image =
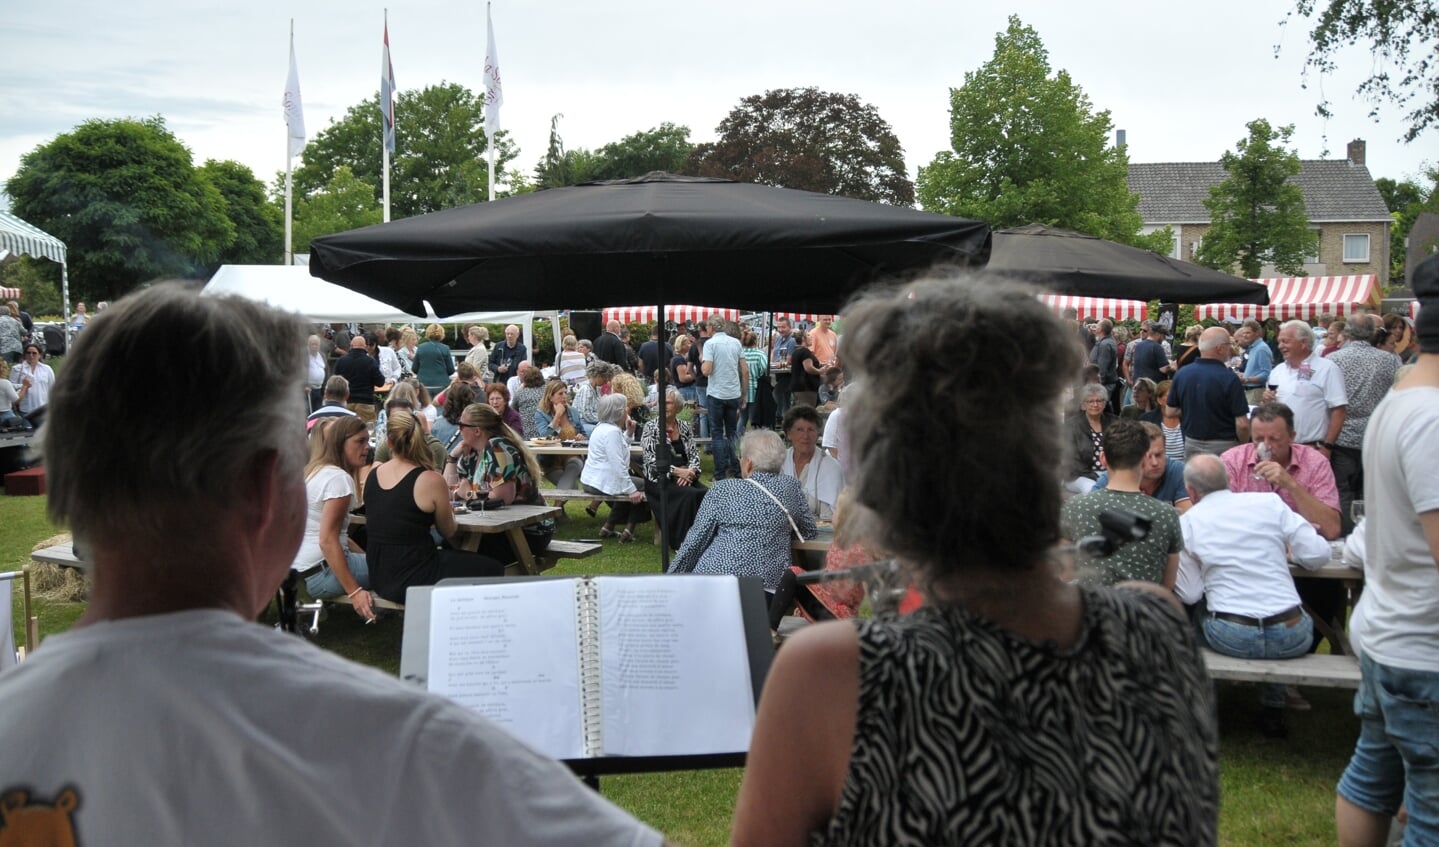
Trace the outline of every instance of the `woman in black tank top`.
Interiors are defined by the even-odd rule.
[[[403,604],[407,587],[414,585],[431,585],[442,579],[457,577],[503,576],[503,564],[481,555],[440,546],[432,529],[447,541],[455,536],[457,527],[446,483],[433,467],[432,455],[425,443],[422,422],[408,412],[396,410],[388,419],[386,436],[394,458],[374,467],[366,481],[364,492],[368,539],[365,553],[374,591],[387,600]]]

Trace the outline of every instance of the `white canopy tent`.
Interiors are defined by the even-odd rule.
[[[428,318],[420,318],[348,289],[311,276],[307,267],[292,265],[223,265],[200,292],[208,296],[236,295],[264,302],[276,307],[301,314],[308,320],[319,323],[414,324],[420,328],[429,323],[455,324],[492,323],[516,324],[520,326],[527,349],[534,351],[531,325],[535,315],[534,311],[473,312],[439,319],[431,312]]]
[[[65,325],[69,325],[68,271],[66,255],[66,245],[62,241],[25,221],[5,211],[0,211],[0,255],[7,251],[16,255],[27,255],[53,260],[61,265],[63,314]]]

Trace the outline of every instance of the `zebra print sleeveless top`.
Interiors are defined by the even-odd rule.
[[[1077,645],[1066,651],[1024,640],[958,608],[925,607],[905,618],[859,622],[860,676],[856,732],[839,809],[826,828],[813,833],[812,844],[1139,845],[1203,845],[1216,843],[1218,803],[1217,737],[1213,692],[1189,629],[1159,598],[1139,591],[1085,590],[1083,632]]]

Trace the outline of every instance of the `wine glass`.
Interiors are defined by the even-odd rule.
[[[1365,501],[1361,499],[1356,499],[1351,502],[1350,511],[1350,517],[1354,524],[1360,523],[1365,518]]]
[[[1253,479],[1258,480],[1264,480],[1263,476],[1257,472],[1258,463],[1272,461],[1272,450],[1267,443],[1260,443],[1256,445],[1255,453],[1256,463],[1256,470],[1253,474]]]

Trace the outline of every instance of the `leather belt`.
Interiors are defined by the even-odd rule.
[[[1261,628],[1279,624],[1291,625],[1299,620],[1302,613],[1302,607],[1296,606],[1282,612],[1263,618],[1257,618],[1223,612],[1211,612],[1212,617],[1233,623]]]
[[[324,560],[308,568],[296,572],[300,579],[308,579],[309,577],[319,573],[327,564]]]

